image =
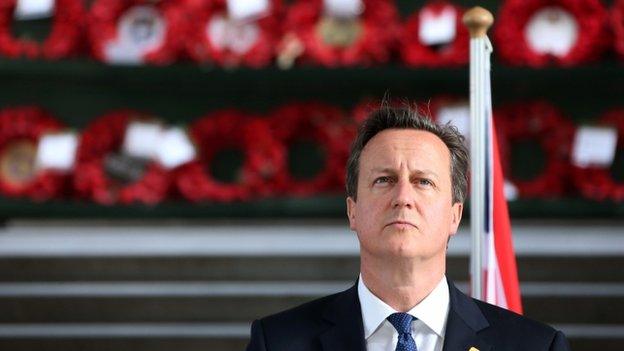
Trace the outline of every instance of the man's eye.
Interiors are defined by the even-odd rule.
[[[418,180],[419,185],[428,186],[432,186],[433,184],[433,182],[428,179],[426,179],[422,178]]]
[[[385,177],[380,177],[375,179],[374,184],[386,184],[390,182],[391,181],[389,177],[383,176]]]

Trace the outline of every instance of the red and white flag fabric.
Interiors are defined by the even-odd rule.
[[[488,229],[485,233],[484,248],[484,258],[483,262],[484,274],[483,295],[485,301],[513,311],[522,315],[522,304],[515,256],[512,239],[512,233],[507,204],[504,192],[504,182],[494,124],[490,123],[488,143],[490,165],[488,181],[489,196],[488,223]]]
[[[471,215],[473,242],[471,274],[473,280],[472,285],[473,296],[488,302],[521,314],[522,310],[521,297],[512,238],[512,233],[507,204],[504,192],[504,181],[492,115],[490,72],[490,57],[493,47],[485,34],[471,37],[470,50],[471,139],[472,176]]]

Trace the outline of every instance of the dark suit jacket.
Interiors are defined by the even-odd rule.
[[[361,312],[356,284],[348,290],[313,301],[283,312],[254,321],[251,328],[251,339],[246,351],[306,351],[319,350],[362,351],[366,350]],[[463,294],[449,280],[450,306],[444,341],[443,351],[467,351],[474,347],[481,351],[511,350],[520,351],[569,351],[569,346],[563,334],[548,326],[495,306],[471,298]]]

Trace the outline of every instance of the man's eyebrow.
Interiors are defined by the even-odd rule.
[[[392,168],[386,167],[376,167],[371,169],[371,173],[396,173],[396,170]],[[436,172],[429,170],[416,170],[411,173],[413,173],[420,176],[431,176],[438,177],[438,175]]]
[[[385,167],[374,167],[376,168],[372,168],[371,171],[373,173],[393,173],[397,171],[391,168]]]

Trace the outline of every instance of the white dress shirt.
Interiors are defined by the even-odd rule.
[[[441,351],[443,346],[447,317],[449,309],[449,290],[445,275],[430,294],[417,305],[407,312],[418,319],[411,323],[411,333],[419,351]],[[360,274],[358,285],[358,292],[361,308],[367,351],[394,351],[398,340],[398,332],[386,318],[397,311],[375,296],[366,286]]]

